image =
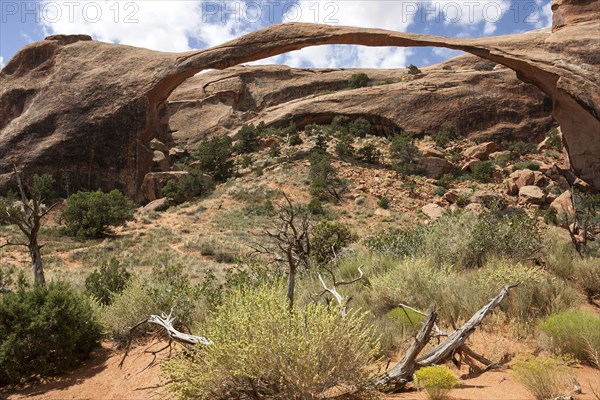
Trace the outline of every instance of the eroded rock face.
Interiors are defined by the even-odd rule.
[[[165,101],[176,87],[199,71],[207,69],[221,69],[309,46],[328,44],[359,44],[373,46],[434,46],[462,50],[517,70],[518,79],[535,85],[553,100],[553,116],[561,126],[566,147],[574,171],[596,188],[600,187],[600,50],[597,46],[600,2],[594,0],[562,1],[554,3],[555,19],[553,29],[499,37],[453,39],[372,29],[299,23],[274,25],[213,48],[189,53],[165,53],[92,41],[86,36],[58,36],[27,46],[14,56],[0,73],[0,186],[7,183],[12,163],[19,164],[27,172],[51,172],[62,187],[76,188],[80,187],[108,189],[117,188],[138,199],[143,178],[152,168],[152,152],[148,144],[154,137],[170,146],[170,138],[167,131],[168,110]],[[361,104],[366,104],[370,99],[363,96]]]
[[[401,129],[416,134],[435,134],[445,122],[455,126],[461,134],[475,140],[497,140],[542,138],[551,125],[551,99],[532,86],[519,81],[512,70],[503,67],[492,71],[479,71],[474,69],[484,61],[474,56],[462,56],[444,63],[423,69],[423,73],[416,77],[408,74],[405,69],[388,70],[362,69],[299,69],[273,65],[265,66],[239,66],[220,71],[213,71],[190,78],[174,91],[168,100],[171,116],[169,123],[175,141],[192,148],[203,138],[235,133],[242,124],[263,122],[275,126],[286,126],[292,121],[301,127],[314,123],[323,124],[330,123],[334,116],[344,114],[352,118],[363,117],[370,121],[376,133],[385,135]],[[360,72],[366,73],[375,86],[347,91],[350,75]]]

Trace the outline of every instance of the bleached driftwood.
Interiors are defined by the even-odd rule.
[[[508,295],[510,289],[516,287],[518,283],[504,286],[497,296],[492,299],[478,311],[462,326],[450,334],[446,339],[424,355],[417,358],[422,349],[429,343],[437,315],[437,311],[433,309],[429,312],[427,320],[423,324],[420,330],[402,359],[390,370],[373,381],[373,386],[384,391],[395,391],[400,389],[411,380],[414,373],[417,369],[426,366],[443,364],[457,354],[463,351],[469,356],[478,360],[489,366],[491,362],[473,351],[465,345],[465,341],[475,330],[489,313]]]
[[[328,287],[320,273],[318,275],[320,281],[324,289],[321,295],[327,292],[331,294],[335,298],[337,302],[342,308],[342,317],[345,317],[347,313],[347,307],[351,297],[344,300],[343,296],[339,293],[337,289],[339,286],[348,285],[352,284],[360,280],[364,277],[362,266],[358,266],[359,276],[355,278],[348,281],[337,281],[335,275],[331,269],[326,268],[332,278],[332,286]]]
[[[156,315],[152,315],[147,319],[139,322],[131,328],[125,352],[119,365],[121,368],[128,354],[131,342],[132,332],[138,327],[146,323],[158,325],[166,330],[170,340],[169,345],[164,348],[170,347],[172,341],[173,341],[187,345],[195,345],[199,344],[206,345],[211,345],[214,343],[205,337],[188,334],[179,331],[172,326],[176,318],[172,315],[172,311],[168,314],[162,313],[161,316]]]

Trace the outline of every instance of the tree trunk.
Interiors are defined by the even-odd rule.
[[[41,254],[41,249],[38,243],[34,240],[28,245],[31,257],[32,263],[32,268],[34,277],[34,281],[36,285],[45,285],[45,279],[42,261]]]
[[[296,277],[296,268],[290,265],[290,269],[288,279],[287,297],[288,297],[290,308],[293,308],[294,302],[295,279]]]

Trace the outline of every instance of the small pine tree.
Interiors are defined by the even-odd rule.
[[[352,75],[351,76],[348,80],[348,87],[352,89],[354,89],[368,86],[369,80],[369,78],[367,74],[360,72],[362,73],[356,73]]]
[[[412,64],[411,63],[408,67],[407,65],[408,73],[409,74],[413,75],[420,74],[421,74],[421,70],[416,66]]]
[[[232,139],[227,135],[222,137],[203,141],[193,153],[193,157],[197,159],[200,163],[199,168],[206,173],[212,176],[215,181],[219,182],[223,182],[232,176],[234,168],[234,162],[231,157],[233,152],[232,143]]]

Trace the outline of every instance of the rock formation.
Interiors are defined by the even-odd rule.
[[[553,100],[553,116],[560,125],[573,170],[596,188],[600,188],[600,52],[597,45],[600,22],[600,4],[595,0],[558,0],[553,4],[554,18],[552,31],[544,30],[515,35],[474,39],[467,38],[453,39],[372,29],[299,23],[274,25],[206,50],[184,53],[165,53],[92,41],[86,36],[55,36],[27,46],[14,56],[0,73],[0,187],[8,178],[11,163],[23,165],[25,171],[51,172],[64,187],[119,188],[138,200],[143,177],[152,169],[152,152],[148,144],[154,137],[168,145],[168,133],[162,130],[168,116],[166,100],[175,88],[197,72],[208,69],[222,69],[309,46],[328,44],[352,44],[374,46],[433,46],[461,50],[506,66],[516,71],[519,79],[535,85]]]
[[[368,119],[379,133],[388,134],[399,129],[420,134],[433,134],[445,123],[451,123],[462,134],[476,140],[541,139],[552,123],[551,115],[551,99],[532,86],[519,81],[512,70],[502,67],[487,71],[478,70],[485,61],[473,56],[461,56],[441,64],[424,68],[421,75],[409,75],[405,69],[299,69],[276,65],[262,66],[241,66],[207,72],[190,78],[175,90],[168,100],[171,117],[169,123],[175,141],[193,147],[201,138],[235,133],[242,124],[263,122],[273,126],[287,126],[291,121],[300,127],[313,123],[329,123],[335,115],[341,114]],[[348,90],[348,78],[359,71],[369,75],[372,87]]]

